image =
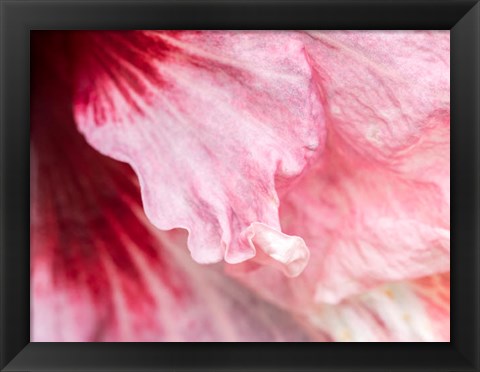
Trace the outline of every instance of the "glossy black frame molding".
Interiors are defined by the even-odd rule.
[[[480,3],[470,0],[396,1],[373,0],[296,1],[290,0],[254,1],[143,1],[0,0],[1,55],[1,148],[1,197],[0,202],[1,262],[0,367],[5,371],[130,370],[134,371],[155,370],[270,370],[274,371],[367,370],[406,370],[479,371],[479,168],[479,89]],[[29,31],[36,29],[451,29],[451,109],[451,155],[452,301],[452,343],[357,344],[309,343],[284,344],[140,343],[29,343]]]

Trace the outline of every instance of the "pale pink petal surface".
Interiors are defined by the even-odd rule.
[[[273,265],[280,264],[288,275],[298,275],[306,265],[308,258],[307,248],[300,238],[292,240],[280,232],[277,189],[287,188],[289,182],[300,174],[324,139],[323,121],[324,116],[300,35],[289,32],[184,32],[95,33],[74,35],[73,41],[81,46],[75,62],[75,115],[78,126],[90,144],[104,154],[129,163],[139,177],[146,214],[157,228],[166,229],[181,227],[189,231],[189,248],[196,262],[211,263],[224,259],[230,263],[242,262],[255,256],[257,250],[261,250]]]

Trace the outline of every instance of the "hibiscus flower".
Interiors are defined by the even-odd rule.
[[[449,118],[449,31],[306,31],[37,31],[31,34],[31,341],[449,341],[449,251],[450,247]]]

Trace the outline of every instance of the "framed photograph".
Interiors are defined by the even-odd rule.
[[[1,1],[1,325],[1,371],[66,371],[75,370],[242,371],[399,370],[478,371],[480,367],[479,341],[479,244],[480,6],[477,1],[336,1],[92,1]]]

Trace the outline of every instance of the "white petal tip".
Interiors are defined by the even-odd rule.
[[[310,253],[303,239],[299,237],[287,235],[265,224],[256,222],[250,225],[248,229],[246,229],[245,234],[249,242],[256,250],[257,254],[255,257],[255,261],[262,264],[273,266],[281,270],[287,277],[298,277],[304,270],[309,262]]]

